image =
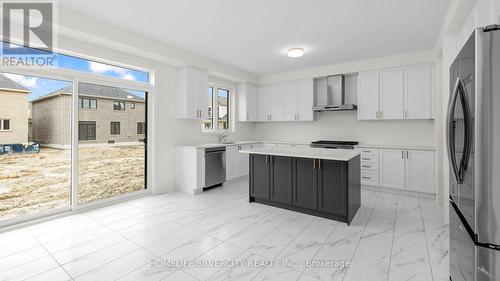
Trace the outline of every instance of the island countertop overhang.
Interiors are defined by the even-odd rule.
[[[349,161],[359,155],[360,155],[360,151],[350,150],[336,149],[314,148],[292,147],[254,147],[256,148],[240,150],[239,153],[255,154],[280,156],[302,158],[308,158],[329,160],[342,161]]]

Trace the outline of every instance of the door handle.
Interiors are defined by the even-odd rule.
[[[455,143],[454,139],[455,135],[454,118],[454,111],[458,97],[464,90],[463,84],[461,78],[457,77],[453,92],[448,106],[447,119],[447,133],[448,153],[449,161],[452,167],[453,172],[455,181],[459,184],[463,183],[462,173],[461,169],[463,168],[465,163],[464,160],[465,153],[463,153],[462,158],[460,162],[460,166],[458,166],[455,156]],[[471,112],[468,112],[468,108],[464,105],[464,119],[466,128],[463,128],[467,131],[464,135],[464,146],[465,150],[468,150],[467,146],[469,146],[468,141],[468,130],[470,130],[469,125],[468,118]],[[463,94],[462,94],[461,98],[462,104],[467,101]]]

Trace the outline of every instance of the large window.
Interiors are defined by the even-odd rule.
[[[78,130],[79,136],[79,140],[81,141],[85,141],[96,140],[96,122],[94,121],[79,121],[79,132]]]
[[[121,66],[61,54],[57,54],[58,68],[13,69],[10,73],[0,72],[0,227],[31,219],[77,208],[83,204],[135,192],[141,192],[146,189],[147,135],[147,93],[153,89],[148,72]]]
[[[110,125],[110,134],[113,135],[120,135],[120,122],[111,122]]]
[[[208,118],[202,122],[202,130],[206,132],[210,132],[225,131],[229,130],[230,126],[230,89],[222,87],[215,85],[210,85],[208,89]]]

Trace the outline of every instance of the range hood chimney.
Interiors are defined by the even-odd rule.
[[[344,85],[345,83],[345,77],[342,75],[336,75],[316,79],[314,84],[315,88],[315,99],[313,109],[313,111],[317,112],[326,111],[339,111],[356,110],[358,105],[352,104],[346,104],[345,89]]]

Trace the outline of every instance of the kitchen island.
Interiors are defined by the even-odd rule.
[[[350,224],[360,206],[361,201],[360,180],[360,159],[359,152],[352,150],[341,150],[317,148],[279,147],[256,147],[248,150],[240,150],[240,153],[249,153],[249,201],[260,203],[344,222]]]

